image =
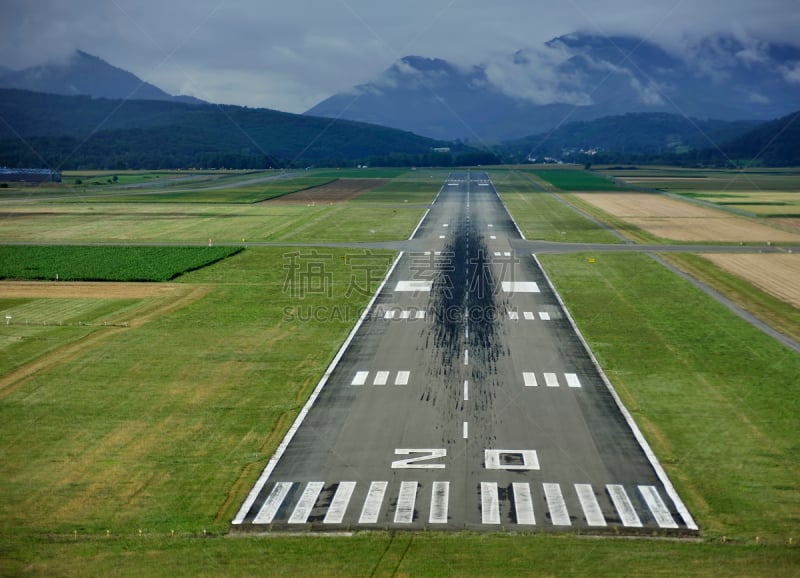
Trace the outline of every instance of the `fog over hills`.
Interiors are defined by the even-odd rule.
[[[539,47],[526,48],[464,69],[441,59],[408,56],[396,62],[374,80],[328,98],[308,110],[306,114],[351,119],[404,129],[435,138],[497,141],[544,132],[568,122],[636,112],[664,112],[701,119],[740,120],[771,120],[800,108],[800,47],[717,35],[672,52],[640,38],[630,36],[608,37],[577,33],[556,38]]]

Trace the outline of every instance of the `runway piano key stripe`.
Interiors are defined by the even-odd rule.
[[[413,522],[414,506],[415,506],[418,482],[414,481],[404,481],[401,482],[394,519],[395,523],[407,524]]]
[[[325,517],[322,523],[329,524],[338,524],[342,522],[357,482],[353,481],[342,481],[339,485],[329,507]]]
[[[370,485],[361,513],[359,520],[359,524],[373,524],[377,523],[383,501],[388,485],[388,481],[373,481]]]
[[[514,496],[514,502],[516,518],[517,523],[523,525],[535,525],[535,518],[533,504],[530,487],[528,483],[516,482],[512,484]]]
[[[301,524],[306,523],[311,512],[324,485],[324,482],[308,482],[288,521],[291,524]]]
[[[566,503],[560,485],[555,483],[544,483],[543,488],[552,524],[556,526],[570,526],[571,522]]]
[[[604,488],[611,500],[614,510],[604,513],[592,484],[578,483],[564,488],[559,483],[542,483],[541,489],[526,482],[513,482],[509,498],[513,503],[513,517],[507,522],[525,526],[536,526],[534,489],[539,496],[543,493],[546,505],[546,516],[552,526],[572,526],[573,522],[567,503],[576,497],[581,510],[573,512],[590,527],[607,527],[610,522],[633,528],[640,528],[644,526],[627,491],[620,484],[609,484]],[[318,519],[318,514],[310,518],[315,509],[328,508],[321,523],[328,525],[344,523],[349,508],[354,513],[359,511],[357,502],[350,507],[358,484],[354,481],[343,481],[330,486],[336,488],[329,505],[318,505],[325,482],[314,481],[305,483],[277,482],[253,520],[253,524],[270,524],[283,521],[292,525],[305,524]],[[416,481],[402,481],[397,492],[395,505],[385,499],[389,485],[388,481],[372,481],[366,494],[357,523],[367,525],[379,523],[382,510],[394,508],[393,523],[405,525],[413,523],[420,483]],[[650,516],[659,528],[675,529],[679,527],[655,486],[637,486],[638,491]],[[502,524],[502,503],[498,482],[480,482],[481,523],[488,525]],[[431,487],[429,510],[427,518],[429,524],[445,524],[449,522],[449,502],[451,481],[433,481]],[[565,494],[574,487],[574,496]],[[297,500],[292,509],[293,498]]]
[[[642,523],[636,512],[634,507],[622,485],[610,484],[606,487],[613,503],[619,515],[623,525],[627,527],[642,527]]]
[[[482,524],[501,524],[499,505],[499,500],[498,487],[497,483],[491,482],[481,482],[481,502]]]
[[[432,484],[430,513],[429,518],[429,523],[447,523],[448,519],[449,501],[449,490],[450,482],[444,481],[437,481]]]
[[[575,489],[585,516],[588,526],[607,526],[607,524],[596,496],[590,484],[575,484]]]

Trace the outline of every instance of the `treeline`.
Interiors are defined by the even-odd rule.
[[[363,164],[412,165],[427,165],[442,161],[453,163],[463,155],[481,155],[465,146],[437,141],[403,131],[350,121],[341,121],[235,106],[197,105],[152,101],[120,101],[41,94],[15,90],[0,90],[0,114],[8,124],[0,126],[0,165],[12,167],[41,166],[64,169],[241,168],[291,167],[312,164],[338,166]],[[451,153],[444,155],[433,150],[442,147],[451,148]]]

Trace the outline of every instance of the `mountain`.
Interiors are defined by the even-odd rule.
[[[87,95],[99,98],[155,100],[163,100],[198,104],[204,101],[188,96],[173,96],[153,85],[142,80],[133,74],[110,64],[98,57],[79,50],[63,63],[51,63],[16,71],[0,70],[0,88],[12,88],[63,95]]]
[[[800,108],[800,47],[741,39],[725,36],[710,36],[675,53],[637,37],[607,37],[578,33],[553,39],[539,47],[527,48],[468,67],[460,67],[443,60],[407,55],[372,81],[326,99],[308,110],[306,114],[365,121],[407,130],[437,138],[493,141],[514,139],[543,132],[571,121],[582,121],[634,112],[663,112],[701,119],[738,120],[742,119],[767,120]]]
[[[451,146],[446,143],[399,130],[349,121],[336,121],[263,109],[152,100],[124,100],[48,94],[0,88],[0,115],[5,121],[0,127],[0,166],[19,167],[44,165],[63,169],[148,168],[266,168],[272,166],[304,166],[311,163],[335,165],[368,164],[446,164],[458,159],[432,149]],[[452,146],[453,154],[477,154],[462,147]]]
[[[524,161],[528,156],[539,158],[546,156],[566,159],[571,156],[592,155],[599,153],[618,153],[632,155],[650,155],[682,152],[716,146],[748,132],[758,125],[759,121],[730,121],[694,119],[667,113],[629,113],[624,115],[609,116],[594,120],[568,123],[550,131],[508,142],[503,148],[513,158]]]

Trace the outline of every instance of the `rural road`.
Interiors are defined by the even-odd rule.
[[[338,355],[234,519],[234,529],[260,531],[343,531],[351,529],[401,529],[559,531],[693,535],[698,528],[591,357],[548,281],[484,173],[452,173],[366,313]]]

